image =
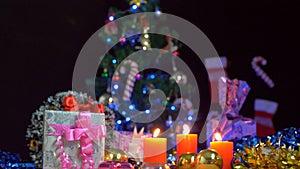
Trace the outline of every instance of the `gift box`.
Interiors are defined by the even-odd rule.
[[[240,139],[245,136],[256,136],[256,123],[252,118],[242,117],[244,116],[240,116],[233,119],[234,120],[229,120],[227,126],[228,129],[227,132],[223,132],[223,136],[224,135],[222,139],[225,140],[229,140]]]
[[[256,124],[255,120],[241,115],[239,113],[245,101],[250,90],[250,87],[246,81],[235,79],[230,79],[226,77],[221,77],[219,80],[219,102],[222,109],[222,116],[218,127],[216,130],[221,133],[223,140],[227,140],[238,139],[244,136],[256,136]]]
[[[245,117],[239,114],[240,109],[241,109],[246,98],[250,90],[250,86],[248,85],[246,81],[235,79],[232,80],[226,77],[221,77],[218,84],[219,104],[221,108],[221,111],[211,111],[207,117],[206,130],[207,142],[207,146],[209,146],[209,142],[213,140],[213,134],[217,132],[221,134],[223,140],[229,140],[238,139],[244,136],[256,136],[256,124],[255,120],[251,118]]]
[[[140,131],[139,133],[136,132],[136,128],[133,132],[129,131],[114,131],[114,139],[115,137],[114,143],[114,147],[115,149],[119,149],[127,153],[128,156],[136,159],[142,161],[143,157],[143,139],[152,137],[152,134],[144,133]]]
[[[44,114],[44,129],[43,152],[43,169],[66,168],[96,168],[104,159],[104,150],[106,129],[105,126],[105,115],[102,113],[78,112],[46,110]]]

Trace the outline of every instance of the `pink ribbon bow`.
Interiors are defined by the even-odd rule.
[[[80,141],[80,154],[82,158],[82,168],[85,168],[86,164],[89,164],[89,168],[92,169],[94,168],[94,162],[92,156],[94,150],[93,145],[93,141],[97,141],[101,138],[106,136],[106,129],[104,125],[100,125],[92,126],[91,118],[91,114],[88,112],[80,112],[79,115],[78,120],[75,121],[76,125],[75,126],[71,126],[62,124],[50,124],[48,125],[56,129],[55,130],[54,132],[49,133],[49,135],[56,136],[63,136],[65,137],[67,141]]]

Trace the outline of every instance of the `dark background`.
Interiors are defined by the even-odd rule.
[[[0,5],[0,33],[1,65],[0,69],[1,75],[0,81],[1,91],[1,118],[0,127],[1,133],[0,150],[19,152],[24,160],[28,158],[25,137],[26,128],[30,121],[31,114],[39,107],[46,98],[60,91],[71,90],[73,66],[82,47],[89,37],[103,25],[106,18],[109,6],[113,6],[123,9],[128,9],[127,3],[122,0],[61,0],[41,1],[35,0],[5,1],[1,0]],[[253,117],[253,103],[255,98],[269,99],[278,102],[279,106],[274,119],[275,129],[279,130],[290,126],[299,127],[300,122],[297,118],[299,112],[298,103],[297,76],[299,35],[300,1],[294,0],[276,2],[272,0],[248,1],[218,1],[214,0],[204,1],[162,0],[160,6],[163,12],[179,16],[198,26],[209,38],[221,56],[226,56],[230,62],[228,73],[231,78],[236,78],[247,81],[252,88],[241,112],[245,116]],[[276,84],[272,90],[254,73],[250,64],[253,57],[259,55],[264,56],[269,62],[263,68]],[[198,65],[189,65],[193,67]]]

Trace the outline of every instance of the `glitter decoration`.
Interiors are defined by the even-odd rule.
[[[220,132],[222,136],[222,140],[229,140],[237,138],[240,138],[244,136],[249,135],[256,136],[256,124],[254,120],[250,118],[244,117],[241,115],[239,113],[244,103],[251,88],[246,81],[235,79],[230,79],[226,77],[220,77],[218,86],[219,92],[219,103],[222,109],[222,112],[219,118],[217,115],[219,123],[215,127],[215,131],[208,133],[211,137],[214,132]]]
[[[36,167],[37,166],[33,163],[23,162],[20,157],[18,153],[15,153],[3,151],[0,150],[0,168],[3,169],[8,169],[12,168],[21,169],[35,169]]]
[[[232,163],[232,168],[300,168],[299,144],[300,142],[300,128],[290,127],[291,128],[286,128],[266,137],[262,137],[254,136],[256,137],[245,136],[238,140],[234,140],[234,157]]]

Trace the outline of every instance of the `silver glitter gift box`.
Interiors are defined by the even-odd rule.
[[[223,141],[228,140],[239,139],[244,136],[256,136],[256,123],[254,119],[242,116],[239,113],[245,101],[250,90],[250,86],[248,85],[246,81],[235,79],[230,79],[226,77],[220,77],[218,85],[219,103],[221,110],[214,110],[210,111],[207,117],[206,130],[207,143],[207,147],[209,147],[210,141],[214,140],[214,134],[217,132],[221,134]]]
[[[74,166],[78,166],[80,169],[82,164],[81,147],[83,147],[81,143],[82,140],[73,140],[71,141],[67,139],[65,132],[61,132],[62,136],[58,136],[58,130],[65,130],[65,127],[55,127],[52,125],[61,126],[71,126],[72,129],[77,125],[77,121],[79,118],[79,114],[80,112],[60,111],[46,110],[44,116],[44,128],[43,151],[43,169],[53,169],[64,168],[61,159],[62,155],[68,158],[70,163]],[[92,143],[89,147],[92,145],[92,157],[94,164],[94,168],[97,168],[100,162],[104,161],[105,136],[101,136],[103,137],[96,139],[92,139]],[[91,128],[99,126],[105,126],[105,116],[103,113],[88,113],[90,116]],[[60,142],[62,145],[59,144],[58,138],[62,138]],[[63,147],[64,154],[60,153]],[[51,133],[56,133],[56,135],[50,134]],[[104,134],[105,132],[105,127],[104,128]]]

